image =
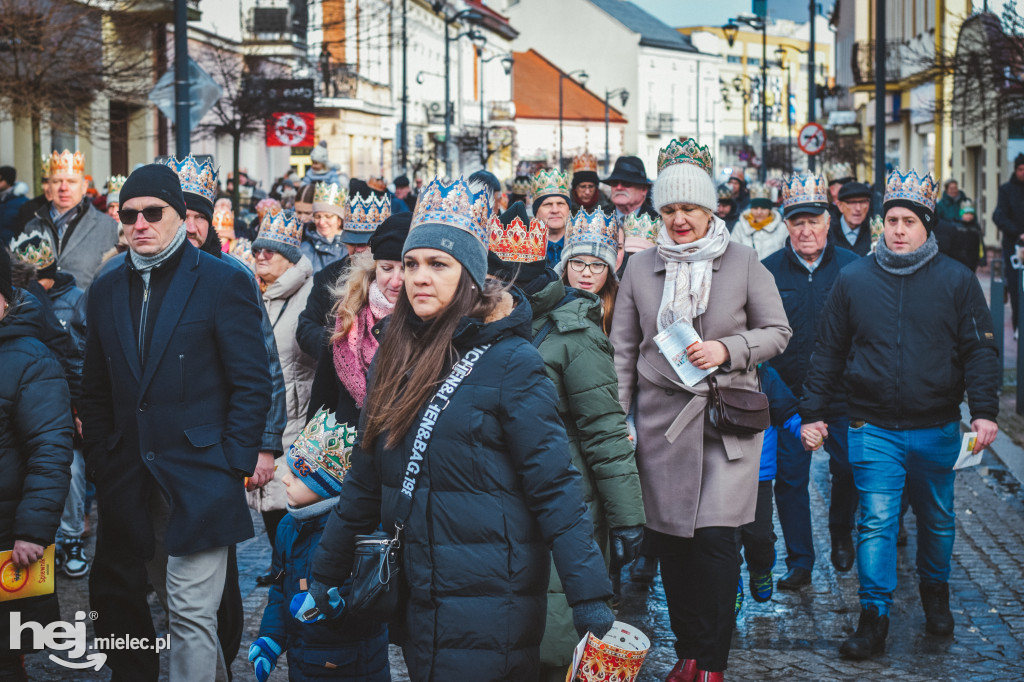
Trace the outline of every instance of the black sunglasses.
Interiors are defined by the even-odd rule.
[[[162,217],[162,213],[164,209],[171,208],[167,205],[162,206],[155,206],[147,207],[141,210],[129,209],[122,209],[118,210],[118,215],[122,224],[127,225],[134,225],[140,213],[146,221],[152,223],[158,222]]]

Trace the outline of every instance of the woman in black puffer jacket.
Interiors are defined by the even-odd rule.
[[[42,557],[45,547],[53,543],[70,484],[72,453],[72,424],[68,386],[62,366],[43,343],[34,338],[35,324],[31,321],[35,300],[10,285],[10,259],[0,247],[0,368],[0,467],[3,475],[0,479],[0,550],[13,550],[12,560],[17,565],[28,565]],[[19,654],[33,650],[31,631],[24,631],[20,652],[9,649],[10,613],[18,610],[22,624],[32,620],[45,625],[60,618],[58,601],[54,595],[0,602],[0,677],[19,674],[23,665]]]

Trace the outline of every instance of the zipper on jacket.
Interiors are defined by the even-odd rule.
[[[905,278],[900,277],[899,282],[899,290],[897,310],[896,354],[896,370],[895,374],[896,378],[896,401],[897,429],[902,425],[902,421],[903,411],[901,406],[900,393],[900,388],[902,380],[900,358],[901,360],[902,312],[902,305],[904,290]]]
[[[179,358],[180,375],[179,392],[179,402],[184,402],[184,385],[185,363],[185,355],[180,353]]]
[[[139,327],[138,349],[140,361],[140,365],[143,365],[145,361],[144,352],[144,340],[147,321],[150,287],[148,282],[144,284],[144,292]]]

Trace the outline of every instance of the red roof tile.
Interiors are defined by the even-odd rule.
[[[515,52],[512,76],[516,117],[526,119],[559,119],[559,75],[564,72],[534,50]],[[562,82],[563,106],[563,120],[591,121],[604,121],[604,101],[598,96],[584,88],[575,79],[565,78]],[[613,123],[625,123],[626,119],[615,107],[609,106],[609,121]]]

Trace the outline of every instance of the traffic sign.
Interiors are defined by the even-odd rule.
[[[826,134],[822,125],[816,122],[809,122],[800,129],[798,137],[798,145],[801,150],[809,155],[817,155],[823,151],[826,143]]]
[[[199,64],[190,57],[188,62],[190,111],[189,122],[189,131],[193,130],[222,95],[222,88]],[[149,94],[149,99],[173,124],[176,115],[174,81],[174,69],[170,68],[159,80]]]

